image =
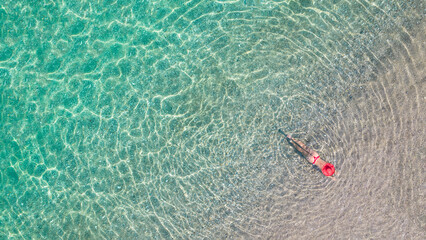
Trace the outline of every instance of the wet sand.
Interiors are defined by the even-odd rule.
[[[335,183],[314,170],[285,142],[280,134],[276,134],[277,148],[285,152],[285,157],[301,163],[288,170],[271,171],[263,176],[269,179],[261,193],[263,199],[255,203],[249,213],[242,213],[223,225],[234,226],[225,232],[234,232],[233,237],[260,239],[266,238],[279,239],[386,239],[394,238],[411,239],[423,239],[425,235],[425,200],[424,196],[425,168],[424,158],[425,150],[426,89],[424,27],[420,26],[416,34],[407,42],[399,41],[396,36],[392,43],[392,55],[382,59],[388,63],[373,78],[348,90],[352,96],[344,95],[341,102],[337,103],[338,113],[331,118],[323,119],[321,131],[314,131],[317,135],[305,140],[318,148],[325,158],[334,163],[339,174]],[[270,161],[275,165],[282,163],[282,156],[278,155],[276,161]],[[300,138],[304,137],[303,133],[299,133]],[[283,172],[292,175],[282,175]],[[292,164],[286,160],[285,164]]]

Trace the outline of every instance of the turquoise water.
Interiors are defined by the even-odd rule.
[[[424,234],[424,166],[418,160],[424,156],[424,95],[424,3],[420,1],[248,1],[46,1],[7,1],[0,4],[0,239],[266,239],[328,239],[332,238],[421,239]],[[291,150],[277,133],[279,127],[298,137],[320,152],[340,173],[336,183],[323,177]]]

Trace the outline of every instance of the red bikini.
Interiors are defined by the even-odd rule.
[[[316,160],[321,157],[319,156],[315,157],[314,158],[313,164],[315,164]]]

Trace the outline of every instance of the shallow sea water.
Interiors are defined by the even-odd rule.
[[[321,1],[315,0],[285,1],[127,1],[123,0],[109,1],[6,1],[0,7],[0,239],[425,239],[425,99],[425,6],[423,1]],[[324,159],[334,164],[338,173],[336,182],[324,177],[296,154],[277,132],[279,127],[321,152]]]

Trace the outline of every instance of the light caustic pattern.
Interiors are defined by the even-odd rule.
[[[0,6],[0,238],[25,239],[208,239],[242,238],[247,239],[328,239],[332,238],[419,239],[424,235],[424,172],[425,140],[424,1],[163,1],[7,1]],[[335,182],[324,177],[296,154],[277,132],[279,127],[313,147],[328,161],[334,164],[339,174]]]

